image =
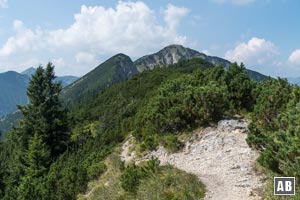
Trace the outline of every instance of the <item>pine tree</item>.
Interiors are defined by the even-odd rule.
[[[32,77],[27,90],[27,95],[29,99],[29,104],[19,107],[21,111],[24,116],[24,118],[21,122],[20,130],[22,139],[22,147],[27,150],[29,138],[33,137],[32,133],[37,133],[38,135],[42,135],[43,140],[49,148],[51,153],[51,157],[56,157],[65,150],[69,139],[67,116],[66,111],[63,107],[59,99],[59,95],[61,91],[61,87],[60,83],[54,82],[55,77],[54,70],[54,66],[49,62],[45,70],[42,66],[37,68],[36,73]]]
[[[49,146],[51,151],[52,156],[56,157],[58,155],[63,152],[66,148],[69,138],[68,126],[67,115],[66,110],[63,108],[59,98],[59,95],[62,89],[60,83],[53,83],[53,80],[56,78],[54,72],[54,66],[49,62],[45,71],[45,81],[46,97],[44,107],[44,118],[46,122],[46,132],[47,133],[45,140]]]

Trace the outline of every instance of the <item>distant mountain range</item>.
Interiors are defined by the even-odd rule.
[[[61,82],[63,88],[64,87],[65,87],[72,83],[78,79],[79,79],[79,77],[71,76],[58,76],[56,79],[56,80]],[[26,75],[29,77],[35,73],[36,69],[32,67],[29,68],[21,72],[21,74]]]
[[[178,45],[171,45],[164,48],[156,53],[149,55],[144,56],[140,58],[133,62],[129,56],[122,54],[117,54],[98,66],[93,70],[64,89],[62,95],[68,104],[73,101],[84,97],[87,93],[95,94],[104,89],[115,83],[122,81],[128,78],[137,73],[153,69],[159,67],[167,67],[174,64],[178,63],[179,61],[192,59],[193,58],[201,58],[215,65],[221,65],[225,67],[223,68],[227,68],[232,64],[229,61],[218,57],[208,56],[195,50]],[[261,81],[267,78],[267,76],[251,70],[248,70],[249,76],[258,81]]]
[[[0,73],[0,118],[8,114],[17,110],[16,104],[17,105],[23,105],[27,103],[28,102],[27,98],[26,91],[31,75],[35,72],[35,68],[29,68],[24,71],[20,73],[14,71],[10,71],[2,73]],[[68,85],[78,79],[78,77],[70,76],[64,76],[60,77],[57,77],[57,81],[61,81],[63,87],[67,86]]]
[[[63,86],[67,86],[62,90],[62,97],[66,104],[72,104],[73,101],[79,101],[88,96],[88,94],[96,95],[113,84],[125,80],[138,73],[160,67],[167,67],[177,63],[180,61],[196,58],[201,58],[215,65],[221,65],[225,68],[227,68],[232,64],[229,61],[218,57],[208,56],[195,50],[178,45],[170,45],[153,54],[144,56],[133,62],[129,56],[122,54],[117,54],[98,66],[87,74],[80,78],[70,76],[58,77],[57,80],[62,81]],[[17,104],[27,104],[26,92],[26,88],[28,84],[30,76],[35,72],[35,68],[29,68],[21,73],[13,72],[8,72],[0,74],[0,91],[3,91],[0,95],[0,117],[15,111]],[[250,77],[257,81],[261,81],[267,78],[267,76],[251,70],[247,70]],[[0,121],[0,132],[3,123],[7,127],[18,118],[15,114],[11,114],[7,117],[14,120],[4,120]]]

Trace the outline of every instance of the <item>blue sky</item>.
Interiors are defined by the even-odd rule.
[[[143,55],[155,52],[167,45],[176,43],[192,48],[210,55],[222,57],[232,61],[244,62],[246,67],[271,76],[294,77],[300,77],[300,1],[296,0],[207,0],[141,1],[83,0],[42,0],[0,0],[0,72],[11,70],[20,71],[32,66],[34,67],[52,61],[56,66],[57,75],[83,75],[105,60],[117,53],[121,52],[128,55],[134,60]]]

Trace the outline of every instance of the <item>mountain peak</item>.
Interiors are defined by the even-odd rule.
[[[32,67],[28,68],[25,70],[20,73],[26,75],[30,76],[35,73],[36,69]]]
[[[112,57],[113,58],[117,57],[122,58],[131,58],[129,56],[123,53],[119,53]]]
[[[72,101],[72,99],[79,99],[88,93],[96,93],[102,91],[106,88],[113,84],[127,79],[138,72],[135,66],[130,57],[122,53],[120,53],[110,58],[104,62],[75,82],[64,89],[63,94],[64,99],[68,102]]]
[[[142,72],[140,71],[150,70],[157,67],[167,67],[170,65],[178,63],[179,61],[192,59],[195,58],[200,58],[207,61],[214,65],[222,65],[226,70],[231,64],[231,62],[222,58],[217,57],[213,56],[208,56],[195,50],[176,44],[172,44],[172,45],[167,46],[162,49],[156,53],[144,56],[136,60],[134,63],[138,70],[138,71]],[[256,80],[260,81],[265,79],[267,77],[257,72],[250,70],[248,70],[248,72],[249,76]]]
[[[117,54],[113,56],[106,61],[104,62],[117,61],[115,62],[125,61],[132,62],[131,58],[127,55],[122,53],[118,53],[120,54]]]
[[[175,64],[182,60],[186,60],[194,58],[199,58],[206,59],[207,57],[206,55],[199,52],[195,50],[189,48],[185,48],[184,46],[176,44],[172,44],[163,48],[163,49],[153,54],[147,55],[135,61],[135,64],[140,72],[141,71],[152,69],[156,67],[166,67],[169,65]]]
[[[163,50],[166,49],[175,49],[173,48],[180,49],[187,49],[185,47],[179,44],[172,44],[170,45],[169,45],[163,48]]]

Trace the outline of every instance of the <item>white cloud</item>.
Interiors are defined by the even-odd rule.
[[[0,48],[0,63],[4,66],[0,66],[1,71],[12,66],[14,69],[23,68],[22,65],[31,59],[38,60],[42,63],[57,58],[63,58],[65,66],[73,66],[70,72],[66,72],[67,68],[59,68],[59,73],[74,73],[81,75],[99,64],[100,60],[103,60],[117,53],[124,53],[135,58],[157,50],[162,47],[174,43],[186,45],[188,41],[186,37],[178,34],[177,29],[182,18],[188,14],[188,9],[169,4],[165,9],[162,14],[151,9],[144,2],[127,2],[119,1],[115,8],[107,8],[100,6],[88,7],[83,5],[80,12],[74,15],[74,22],[67,28],[55,30],[43,30],[39,28],[33,29],[27,28],[21,20],[15,20],[13,24],[15,35],[11,36]],[[165,23],[161,23],[157,18],[163,18]]]
[[[250,4],[256,1],[257,0],[210,0],[213,1],[215,3],[222,4],[226,3],[230,3],[235,5],[242,6]]]
[[[179,24],[181,18],[187,15],[189,11],[187,8],[183,7],[177,7],[171,4],[170,4],[166,7],[168,8],[164,11],[165,13],[164,19],[165,21],[168,25],[170,30],[175,30]]]
[[[95,57],[92,53],[84,52],[80,52],[76,54],[75,59],[76,57],[76,62],[79,63],[83,64],[86,63],[93,63],[91,62],[95,61]]]
[[[225,58],[231,61],[236,62],[242,62],[246,64],[246,66],[253,66],[257,65],[260,66],[266,64],[274,64],[274,61],[276,57],[279,53],[276,46],[271,42],[264,39],[253,37],[246,43],[240,43],[232,50],[227,51],[225,54]]]
[[[298,67],[300,67],[300,49],[296,49],[296,50],[292,52],[288,59],[288,62],[292,65]]]
[[[166,27],[158,24],[155,18],[155,13],[147,5],[142,2],[124,2],[120,1],[117,5],[115,9],[110,8],[106,9],[103,7],[90,7],[82,6],[80,13],[75,15],[75,21],[69,28],[53,31],[50,34],[51,43],[52,43],[56,46],[88,48],[89,51],[100,52],[104,51],[108,53],[117,53],[121,52],[126,53],[132,56],[139,56],[149,50],[147,49],[154,49],[159,43],[163,45],[171,43],[186,43],[186,38],[178,35],[175,29],[179,23],[179,21],[186,13],[186,9],[176,7],[172,5],[167,6],[165,17],[167,23]]]
[[[13,28],[17,31],[19,31],[23,29],[24,27],[24,25],[22,21],[20,20],[14,20],[13,24]]]
[[[66,67],[65,66],[66,64],[63,58],[53,58],[51,62],[58,68]]]
[[[23,24],[23,22],[19,20],[15,20],[13,23],[14,30],[16,31],[16,35],[9,38],[7,40],[0,50],[0,59],[4,57],[4,58],[7,57],[12,56],[16,53],[33,52],[39,50],[43,45],[41,40],[44,36],[42,31],[38,29],[34,31],[25,27]]]
[[[237,63],[243,62],[246,66],[246,67],[264,74],[273,76],[274,77],[295,77],[299,74],[300,70],[300,49],[296,49],[296,50],[292,52],[288,59],[285,58],[280,54],[277,46],[271,42],[264,39],[253,37],[248,42],[244,43],[240,43],[232,50],[227,51],[225,54],[225,58],[233,62],[239,62]]]
[[[6,8],[7,6],[7,0],[0,0],[0,8]]]

